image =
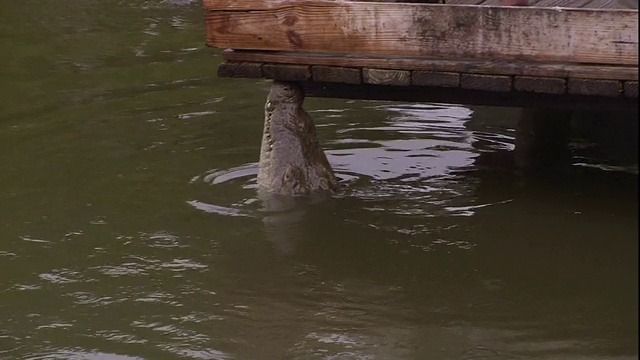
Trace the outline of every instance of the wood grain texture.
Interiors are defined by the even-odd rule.
[[[409,71],[401,70],[373,69],[363,68],[362,73],[363,82],[369,84],[380,85],[384,85],[407,86],[411,85],[411,74]]]
[[[623,90],[626,97],[633,98],[638,98],[638,82],[636,81],[625,81],[623,85]]]
[[[277,64],[264,64],[262,67],[263,77],[270,79],[275,79],[283,81],[302,81],[307,80],[311,78],[311,67],[306,65],[299,65]]]
[[[615,97],[619,96],[622,92],[622,87],[620,81],[610,80],[577,79],[568,79],[568,93],[578,95],[593,95]]]
[[[305,51],[406,56],[434,56],[438,57],[520,59],[526,60],[638,65],[638,12],[630,10],[614,10],[556,9],[535,7],[447,6],[436,4],[423,4],[318,0],[287,1],[283,0],[205,0],[207,40],[208,45],[223,48],[265,50]]]
[[[584,9],[638,9],[638,0],[529,0],[530,6],[547,7],[583,8]]]
[[[638,9],[638,0],[528,0],[528,6],[539,7],[555,7],[585,9]],[[203,0],[203,7],[206,9],[219,9],[223,7],[230,10],[260,10],[277,8],[287,3],[291,3],[291,0],[271,0],[267,1],[259,0],[245,0],[241,1],[233,0]],[[495,6],[501,6],[502,0],[442,0],[445,5],[472,5]],[[429,3],[441,3],[438,0],[365,0],[361,2],[401,3],[416,3],[420,4]]]
[[[451,87],[458,87],[460,84],[460,73],[446,72],[422,71],[417,71],[412,71],[411,77],[411,81],[412,85],[421,86]]]
[[[490,75],[466,74],[460,74],[460,87],[467,89],[481,90],[485,91],[502,92],[507,92],[512,90],[512,79],[510,76]]]
[[[638,4],[637,0],[528,0],[527,6],[546,7],[580,8],[585,9],[638,9]],[[497,6],[501,5],[502,0],[445,0],[445,4],[474,5]],[[415,2],[411,0],[409,2]]]
[[[514,79],[514,90],[521,91],[538,93],[557,94],[562,94],[566,93],[566,79],[562,78],[541,77],[521,76],[516,76]]]
[[[312,77],[314,81],[323,82],[327,82],[351,84],[360,84],[362,81],[361,70],[357,68],[351,68],[331,66],[325,66],[320,65],[316,66],[312,66]]]
[[[381,56],[362,56],[334,54],[294,52],[238,51],[227,50],[223,52],[224,60],[235,61],[263,62],[316,65],[370,68],[451,72],[460,72],[484,74],[533,76],[570,78],[630,80],[638,81],[638,69],[637,64],[633,66],[601,65],[592,65],[546,62],[536,62],[517,60],[508,61],[504,60],[480,59],[451,59]]]
[[[229,77],[252,78],[262,78],[261,63],[235,62],[223,62],[218,66],[217,73],[218,77]]]

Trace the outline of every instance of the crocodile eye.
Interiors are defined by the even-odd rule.
[[[272,102],[271,101],[267,101],[266,104],[266,109],[270,111],[272,111],[274,108],[274,106]]]

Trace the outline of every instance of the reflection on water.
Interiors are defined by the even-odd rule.
[[[0,75],[2,79],[0,126],[0,253],[0,359],[632,359],[638,356],[637,185],[637,123],[617,114],[603,121],[578,113],[572,145],[573,165],[561,173],[521,174],[513,165],[517,110],[447,105],[308,99],[306,107],[317,121],[318,133],[342,186],[336,196],[292,200],[259,196],[255,182],[267,81],[217,79],[214,75],[220,52],[203,47],[202,11],[196,1],[26,1],[2,4]]]

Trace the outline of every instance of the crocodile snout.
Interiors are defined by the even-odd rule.
[[[275,81],[271,88],[265,104],[265,118],[257,183],[260,190],[268,192],[294,196],[308,194],[319,191],[331,191],[337,188],[337,181],[325,154],[319,144],[313,120],[302,107],[304,96],[303,91],[298,84]]]

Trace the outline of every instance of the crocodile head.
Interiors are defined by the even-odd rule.
[[[304,195],[319,191],[331,191],[337,189],[337,182],[330,165],[318,141],[313,120],[302,107],[304,96],[302,89],[296,84],[275,81],[270,90],[265,107],[264,129],[260,157],[258,179],[258,186],[261,191],[293,196]]]

